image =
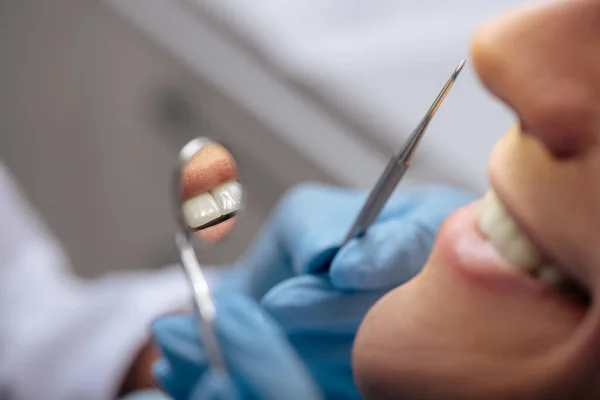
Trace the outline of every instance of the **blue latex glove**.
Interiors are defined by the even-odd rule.
[[[301,186],[292,191],[281,201],[259,239],[239,263],[239,274],[229,284],[258,300],[282,327],[319,384],[327,398],[361,398],[353,381],[351,366],[351,348],[358,327],[369,308],[390,289],[407,281],[420,271],[430,252],[438,228],[449,213],[472,200],[472,196],[453,188],[438,186],[417,189],[398,194],[392,197],[375,223],[363,238],[350,241],[343,249],[338,247],[365,201],[367,193],[315,184]],[[315,274],[324,267],[329,267],[328,272]]]
[[[196,313],[190,313],[165,317],[158,320],[152,326],[153,336],[162,353],[162,357],[155,365],[154,372],[163,389],[176,400],[189,399],[217,399],[221,400],[254,399],[277,400],[281,399],[302,400],[313,400],[323,398],[305,367],[281,330],[253,301],[239,294],[219,292],[215,297],[217,311],[215,323],[216,331],[231,378],[215,372],[208,367],[203,346],[198,337],[197,318]]]

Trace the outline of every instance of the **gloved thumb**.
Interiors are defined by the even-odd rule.
[[[351,241],[339,251],[331,263],[330,272],[331,283],[338,289],[347,290],[367,290],[388,289],[403,284],[420,272],[430,253],[439,227],[451,212],[473,200],[473,196],[455,188],[443,186],[421,188],[410,193],[410,201],[405,201],[404,206],[397,216],[389,215],[371,227],[363,237]]]

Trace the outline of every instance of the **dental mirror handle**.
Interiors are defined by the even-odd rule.
[[[199,318],[200,341],[204,344],[209,365],[215,370],[226,372],[226,367],[213,324],[215,317],[216,309],[205,277],[203,273],[193,248],[184,234],[177,231],[175,240],[180,254],[183,266],[191,282],[194,302]]]

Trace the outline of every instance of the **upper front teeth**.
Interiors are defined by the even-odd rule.
[[[194,228],[198,228],[222,216],[222,214],[217,203],[210,193],[202,193],[190,199],[183,203],[182,208],[184,216],[189,227]]]
[[[241,206],[242,196],[242,189],[240,183],[236,181],[231,181],[220,185],[214,188],[209,192],[199,194],[183,203],[182,208],[184,217],[189,227],[194,228],[198,228],[211,222],[222,216],[230,214],[239,210]]]
[[[501,256],[507,260],[509,264],[525,271],[547,285],[564,290],[573,284],[556,265],[544,262],[542,255],[526,236],[522,233],[499,199],[494,191],[489,191],[483,199],[480,205],[478,220],[479,228],[483,236],[489,240]],[[571,292],[587,301],[587,296],[575,287]]]
[[[484,236],[489,239],[494,246],[503,256],[509,262],[531,273],[541,263],[542,259],[541,255],[525,235],[521,232],[496,195],[494,191],[489,191],[484,198],[480,207],[479,220],[479,227]]]
[[[242,194],[241,185],[236,181],[231,181],[233,182],[228,182],[214,188],[210,192],[218,204],[223,214],[228,214],[232,212],[238,211],[240,207]]]

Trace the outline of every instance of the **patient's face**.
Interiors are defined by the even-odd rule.
[[[366,398],[439,399],[600,399],[600,253],[600,0],[565,0],[548,2],[530,2],[484,26],[475,36],[471,50],[476,70],[487,88],[514,109],[520,121],[497,145],[490,159],[490,180],[493,191],[483,199],[452,214],[442,227],[431,255],[422,273],[409,283],[390,292],[368,314],[359,331],[353,352],[356,380]]]

